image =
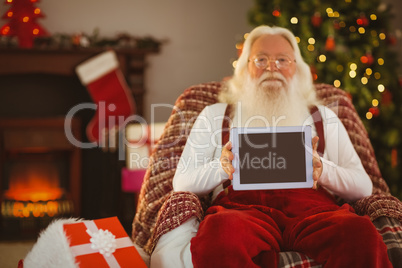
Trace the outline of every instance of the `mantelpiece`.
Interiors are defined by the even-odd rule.
[[[75,67],[82,62],[109,48],[83,48],[61,49],[34,49],[0,48],[0,75],[23,74],[50,74],[70,76],[75,76]],[[146,56],[149,54],[158,53],[158,49],[146,49],[127,48],[123,49],[114,49],[117,54],[121,68],[131,88],[132,93],[137,105],[137,113],[143,116],[143,99],[145,91],[144,74],[146,66]]]

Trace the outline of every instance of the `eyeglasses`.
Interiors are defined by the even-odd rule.
[[[277,69],[281,70],[285,70],[289,68],[291,63],[297,61],[295,60],[291,60],[288,56],[284,55],[278,56],[276,58],[272,59],[264,55],[261,55],[254,57],[252,61],[253,61],[256,67],[260,69],[265,69],[269,66],[271,62],[274,62]]]

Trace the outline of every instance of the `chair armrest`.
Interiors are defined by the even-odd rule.
[[[353,204],[353,208],[355,209],[357,214],[362,215],[368,215],[372,222],[378,218],[383,216],[397,219],[398,221],[402,223],[402,202],[395,197],[388,194],[378,193],[361,199],[357,201]]]
[[[200,200],[197,195],[191,192],[171,192],[162,206],[157,217],[155,228],[150,239],[147,244],[143,249],[150,254],[151,254],[159,239],[162,235],[178,227],[184,223],[192,217],[197,217],[200,222],[203,219],[204,211]]]
[[[378,217],[373,223],[376,228],[382,237],[384,242],[387,247],[388,256],[390,260],[394,267],[402,267],[402,225],[397,219],[388,217]]]

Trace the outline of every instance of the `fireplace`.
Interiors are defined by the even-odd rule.
[[[75,147],[69,142],[65,133],[64,118],[21,119],[0,119],[0,156],[2,161],[0,167],[1,236],[13,238],[35,236],[39,230],[48,225],[51,220],[57,217],[63,217],[76,216],[80,214],[81,201],[80,197],[81,187],[81,152],[79,148]],[[76,139],[80,138],[80,121],[76,118],[68,128]]]
[[[121,170],[126,161],[118,159],[118,151],[102,147],[77,149],[67,140],[63,129],[64,119],[70,109],[80,104],[93,102],[87,90],[81,83],[75,73],[75,67],[82,62],[104,51],[106,48],[68,49],[28,49],[0,48],[0,123],[0,200],[1,204],[0,225],[0,240],[5,238],[1,233],[17,239],[11,233],[33,233],[37,236],[39,230],[47,226],[50,219],[67,215],[89,219],[103,218],[117,215],[128,233],[131,233],[131,224],[135,211],[135,196],[127,196],[121,192]],[[157,53],[159,49],[128,49],[122,48],[116,50],[121,68],[130,86],[137,108],[137,114],[143,115],[143,97],[145,93],[145,82],[146,56],[151,53]],[[74,135],[78,141],[89,142],[85,134],[86,127],[95,114],[95,110],[85,109],[74,114]],[[21,184],[35,190],[36,194],[32,196],[24,193]],[[24,169],[30,166],[35,166],[29,172]],[[44,177],[48,178],[44,182],[36,183]],[[132,204],[128,210],[126,203]]]

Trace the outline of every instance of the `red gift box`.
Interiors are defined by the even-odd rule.
[[[146,265],[135,248],[131,240],[120,223],[116,216],[92,221],[86,221],[70,224],[64,224],[63,227],[70,244],[70,249],[77,263],[79,263],[79,267],[142,267],[146,268]]]

